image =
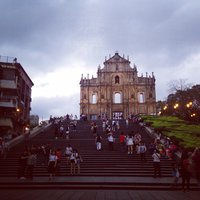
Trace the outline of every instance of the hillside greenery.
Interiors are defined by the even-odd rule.
[[[159,132],[168,137],[173,141],[177,142],[179,146],[186,148],[193,149],[196,147],[200,147],[200,125],[195,125],[180,119],[180,118],[173,116],[141,116],[143,120],[157,132]]]

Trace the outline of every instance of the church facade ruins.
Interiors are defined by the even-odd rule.
[[[104,66],[101,68],[99,65],[97,72],[97,78],[92,77],[92,78],[82,76],[80,82],[80,114],[86,116],[91,120],[95,120],[101,117],[101,118],[116,119],[127,118],[132,115],[143,114],[152,115],[156,113],[156,102],[155,79],[154,74],[148,75],[146,72],[146,76],[138,76],[137,66],[134,64],[132,68],[128,57],[126,60],[123,55],[121,57],[117,51],[113,56],[108,59],[105,59]]]

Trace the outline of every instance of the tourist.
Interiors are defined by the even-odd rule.
[[[200,149],[199,148],[195,148],[195,149],[192,155],[192,160],[194,164],[194,169],[196,178],[199,184],[200,182]]]
[[[65,149],[65,155],[67,163],[66,162],[67,166],[70,162],[70,157],[72,153],[73,150],[70,144],[68,144]]]
[[[65,134],[64,138],[65,137],[66,140],[69,140],[70,136],[70,132],[69,125],[67,125],[65,132],[64,136]]]
[[[121,152],[124,152],[126,149],[126,137],[123,132],[121,132],[119,138],[120,146]]]
[[[102,128],[104,133],[106,130],[106,122],[103,118],[102,124]]]
[[[32,180],[33,178],[33,172],[34,168],[36,165],[37,161],[37,157],[36,152],[32,151],[30,151],[27,159],[27,173],[26,171],[27,175],[27,178]]]
[[[154,152],[152,156],[153,160],[154,175],[154,178],[158,177],[157,176],[157,174],[160,178],[161,176],[160,161],[160,157],[161,157],[158,150],[154,150]]]
[[[64,132],[64,126],[62,124],[59,129],[59,137],[62,138],[63,138]]]
[[[116,123],[117,130],[121,129],[120,128],[119,120],[117,120]]]
[[[57,157],[56,171],[56,172],[58,176],[60,172],[60,168],[62,156],[62,152],[60,148],[57,148],[55,153]]]
[[[126,137],[126,141],[128,154],[133,154],[133,147],[134,143],[133,139],[134,139],[132,134],[131,133]]]
[[[180,164],[180,172],[182,179],[182,189],[184,192],[187,188],[188,191],[190,188],[190,180],[191,176],[190,169],[190,162],[188,153],[185,149],[182,153]]]
[[[92,132],[95,137],[97,133],[97,125],[94,121],[93,125]]]
[[[143,144],[145,143],[141,141],[138,148],[139,148],[139,152],[141,161],[146,161],[146,154],[147,148],[145,144]]]
[[[53,150],[50,152],[48,166],[48,171],[50,175],[49,176],[49,180],[50,180],[55,177],[57,163],[57,159],[59,158],[57,158],[55,150]]]
[[[76,164],[76,150],[74,149],[70,156],[70,174],[73,175],[75,174]]]
[[[115,132],[116,128],[116,122],[113,118],[112,123],[112,131]]]
[[[83,161],[82,157],[78,151],[76,150],[75,156],[76,158],[75,164],[77,168],[77,174],[80,174],[81,164]]]
[[[177,184],[180,176],[178,164],[177,163],[173,163],[172,166],[172,175],[174,179],[173,180],[172,184],[172,188],[177,187]]]
[[[27,150],[25,149],[22,153],[19,158],[19,165],[18,174],[18,178],[23,180],[25,179],[25,175],[27,166],[27,160],[29,155]]]
[[[108,141],[108,146],[109,150],[113,151],[114,149],[114,138],[112,132],[111,132],[109,133],[108,134],[108,139],[107,137]]]
[[[8,143],[5,141],[5,138],[0,137],[0,158],[3,157],[1,158],[6,159],[8,151],[9,151]]]
[[[40,161],[42,165],[47,164],[47,159],[46,161],[47,156],[46,153],[47,155],[45,144],[43,144],[41,145],[39,151],[40,149],[39,154],[39,158],[38,158]]]
[[[96,148],[99,152],[102,148],[102,138],[98,133],[95,139],[96,147]]]

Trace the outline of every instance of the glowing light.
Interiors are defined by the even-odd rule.
[[[174,109],[176,109],[180,106],[179,105],[177,102],[174,106]]]
[[[186,104],[186,107],[189,108],[192,106],[192,102],[190,102]]]
[[[167,108],[167,106],[164,106],[163,110],[166,110]]]

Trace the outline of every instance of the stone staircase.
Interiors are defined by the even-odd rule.
[[[22,142],[11,149],[6,160],[0,160],[0,184],[0,188],[8,187],[13,188],[51,188],[55,187],[64,188],[121,188],[154,188],[161,189],[168,188],[172,181],[171,176],[171,167],[172,161],[165,158],[161,158],[161,167],[162,179],[171,179],[171,182],[156,182],[153,178],[153,165],[151,155],[147,153],[145,162],[140,160],[139,154],[127,155],[126,151],[121,153],[118,139],[119,134],[121,130],[126,134],[134,130],[134,132],[140,132],[143,140],[147,145],[153,139],[137,124],[130,124],[128,128],[126,126],[124,120],[120,120],[120,131],[115,132],[115,138],[114,151],[109,151],[106,136],[102,131],[101,122],[96,120],[98,127],[98,133],[100,133],[103,138],[102,151],[97,151],[96,149],[94,136],[92,134],[90,128],[90,123],[86,121],[78,121],[77,127],[77,131],[70,134],[70,141],[61,138],[55,139],[54,130],[52,126],[44,130],[39,134],[27,142]],[[72,147],[78,149],[83,159],[81,166],[81,173],[78,175],[70,175],[70,171],[69,166],[66,165],[66,160],[63,153],[59,173],[56,177],[57,180],[53,183],[48,181],[48,177],[47,166],[40,163],[38,158],[37,166],[34,169],[34,181],[10,181],[14,178],[17,179],[18,159],[19,155],[25,147],[25,145],[39,145],[49,143],[56,148],[60,148],[63,152],[67,144],[70,143]],[[126,182],[125,180],[130,180],[131,177],[131,182]],[[109,181],[105,181],[105,178],[109,178]],[[145,179],[151,180],[145,183]]]

